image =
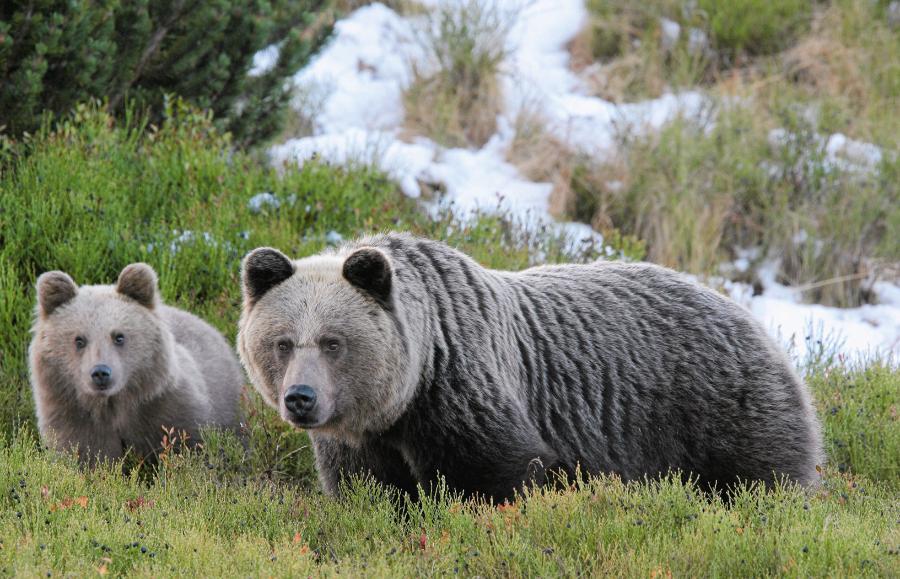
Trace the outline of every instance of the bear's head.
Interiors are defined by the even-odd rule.
[[[78,287],[70,276],[60,270],[43,273],[37,280],[37,311],[32,350],[35,371],[42,373],[41,383],[48,385],[61,395],[87,399],[108,398],[123,392],[127,388],[154,389],[158,387],[161,366],[165,367],[164,356],[170,355],[170,341],[156,311],[159,305],[156,274],[150,265],[135,263],[126,267],[120,274],[116,285]]]
[[[378,432],[390,426],[403,410],[410,396],[410,388],[404,378],[408,365],[406,344],[398,323],[394,297],[394,274],[389,256],[375,247],[360,247],[343,253],[321,255],[293,261],[274,248],[258,248],[244,258],[242,272],[244,304],[238,335],[239,354],[251,380],[270,405],[278,409],[282,418],[296,426],[326,432],[352,441],[367,432]]]

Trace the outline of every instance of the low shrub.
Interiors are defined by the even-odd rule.
[[[768,2],[764,0],[698,0],[696,13],[692,16],[705,22],[714,48],[723,56],[732,59],[742,54],[753,56],[776,53],[786,47],[807,27],[812,14],[813,3],[803,0],[785,0],[777,2]]]

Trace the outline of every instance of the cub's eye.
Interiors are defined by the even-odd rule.
[[[340,341],[333,339],[324,341],[324,347],[326,351],[331,352],[337,352],[340,348]]]
[[[80,336],[77,336],[74,341],[77,350],[83,349],[86,345],[86,339]]]
[[[277,348],[279,352],[287,352],[291,350],[293,345],[289,340],[282,340],[277,343]]]
[[[120,333],[116,333],[118,334],[114,334],[113,339],[114,344],[119,345],[123,345],[125,342],[125,336]]]

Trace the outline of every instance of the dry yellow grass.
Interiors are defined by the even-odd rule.
[[[502,109],[502,93],[495,77],[470,77],[464,74],[460,84],[455,83],[456,75],[440,73],[427,76],[415,70],[413,83],[404,95],[405,109],[405,131],[407,135],[427,135],[440,144],[449,147],[482,147],[496,131],[496,120]]]
[[[507,160],[514,165],[528,178],[534,181],[551,183],[553,187],[550,197],[550,213],[557,218],[564,218],[570,215],[573,196],[571,185],[576,153],[561,139],[552,134],[546,127],[547,122],[535,107],[525,105],[515,118],[514,127],[515,135],[506,155]]]
[[[452,147],[481,147],[496,131],[496,120],[503,107],[503,97],[499,78],[500,68],[506,53],[506,36],[510,21],[510,15],[503,13],[497,7],[474,0],[470,0],[459,5],[443,4],[427,15],[427,23],[420,35],[420,43],[426,55],[426,62],[413,65],[413,81],[404,94],[405,114],[405,126],[408,133],[428,136],[442,145]]]

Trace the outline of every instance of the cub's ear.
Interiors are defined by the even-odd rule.
[[[392,269],[389,257],[382,251],[373,247],[363,247],[355,251],[347,257],[344,263],[342,273],[344,278],[353,285],[365,291],[384,304],[388,304],[392,287]]]
[[[37,289],[39,313],[42,318],[46,318],[59,307],[72,299],[76,296],[78,290],[77,286],[71,277],[67,274],[61,271],[52,271],[41,274],[37,281]]]
[[[152,309],[158,304],[157,276],[152,267],[144,263],[134,263],[125,267],[119,275],[116,288],[118,293],[133,299],[145,307]]]
[[[278,250],[267,247],[261,247],[254,250],[245,256],[242,266],[242,288],[246,304],[251,305],[258,301],[262,296],[275,286],[290,278],[294,272],[294,266],[290,259]]]

